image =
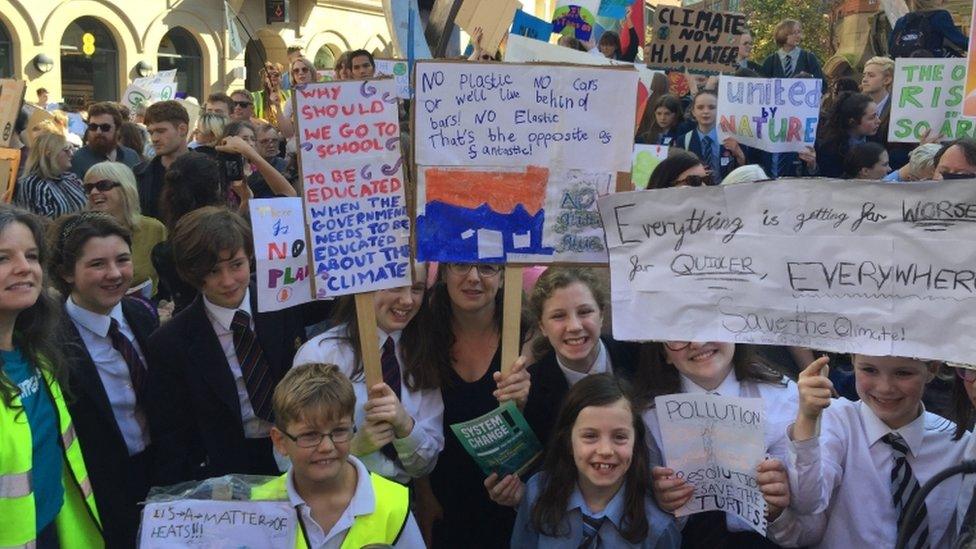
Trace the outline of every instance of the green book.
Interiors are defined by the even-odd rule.
[[[541,454],[542,446],[526,420],[513,402],[507,401],[496,409],[472,420],[451,425],[452,430],[464,449],[471,455],[486,476],[494,472],[502,476],[513,473],[520,474],[529,468]]]

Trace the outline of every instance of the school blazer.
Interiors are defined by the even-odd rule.
[[[276,471],[255,470],[255,465],[249,462],[236,384],[223,350],[206,313],[202,295],[198,295],[190,305],[150,336],[147,355],[149,374],[146,408],[155,451],[153,474],[154,484],[161,485],[234,473],[272,474]],[[291,366],[294,355],[304,340],[304,316],[296,309],[262,313],[257,312],[256,290],[252,279],[250,296],[256,335],[276,385]]]
[[[697,131],[693,128],[684,134],[679,136],[672,142],[672,146],[677,148],[684,149],[695,154],[699,159],[703,158],[702,151],[702,144]],[[715,180],[714,184],[718,184],[733,170],[739,166],[733,154],[720,141],[719,145],[720,167],[720,177]],[[728,158],[727,162],[723,161]]]
[[[797,64],[793,71],[794,75],[802,72],[806,72],[812,75],[812,77],[824,80],[824,75],[819,61],[815,55],[808,50],[801,49],[798,57]],[[762,74],[769,78],[785,78],[784,70],[777,50],[770,54],[764,61],[762,65]]]
[[[97,370],[75,324],[65,312],[62,316],[60,332],[68,365],[68,378],[69,396],[67,403],[77,435],[82,443],[82,453],[93,488],[103,527],[107,547],[134,547],[139,521],[138,501],[131,501],[128,495],[142,488],[126,486],[130,476],[124,473],[128,469],[129,457],[127,446],[112,411],[110,402]],[[125,297],[121,302],[123,314],[141,350],[145,354],[151,333],[159,327],[158,318],[149,306],[133,298]],[[151,452],[151,446],[145,450]]]
[[[550,351],[538,361],[528,367],[532,382],[523,414],[542,444],[546,445],[564,399],[570,388],[565,376],[557,363],[555,352]],[[617,341],[608,336],[601,336],[601,340],[607,349],[613,374],[628,381],[632,381],[636,370],[639,351],[639,343]]]

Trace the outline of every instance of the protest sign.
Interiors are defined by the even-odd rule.
[[[600,17],[604,17],[612,19],[623,19],[626,15],[627,8],[632,4],[632,0],[601,0],[600,3],[597,14]]]
[[[528,14],[520,9],[517,9],[514,16],[510,33],[546,43],[547,43],[552,33],[552,23]],[[506,47],[506,56],[507,54],[507,45]]]
[[[739,144],[771,152],[800,152],[815,145],[820,111],[821,89],[821,79],[743,78],[721,75],[718,92],[719,136],[720,141],[732,136]]]
[[[665,145],[657,145],[635,144],[633,150],[631,176],[631,180],[634,185],[635,189],[646,189],[650,178],[654,170],[660,162],[667,158],[669,151],[669,147]]]
[[[0,79],[0,147],[9,147],[14,136],[14,126],[23,101],[26,86],[26,82],[22,80],[4,79]]]
[[[973,120],[961,117],[961,106],[964,82],[966,75],[966,59],[941,58],[937,59],[909,58],[897,58],[895,62],[895,68],[888,134],[889,142],[918,143],[927,129],[940,133],[943,140],[950,140],[962,137],[976,137],[976,125]]]
[[[655,408],[661,433],[662,449],[667,467],[675,471],[676,478],[685,480],[695,487],[694,494],[686,504],[674,512],[677,517],[713,510],[724,511],[740,517],[762,535],[766,534],[765,500],[758,486],[756,469],[765,456],[762,409],[762,399],[729,397],[709,394],[671,394],[655,397]]]
[[[314,277],[313,289],[317,298],[336,296],[404,286],[411,284],[409,265],[409,222],[404,193],[396,85],[393,79],[371,80],[310,84],[294,94],[306,220],[310,233],[308,245],[312,255]]]
[[[969,31],[970,35],[967,56],[966,82],[964,91],[965,101],[962,110],[963,116],[976,117],[976,40],[973,39],[976,34],[976,25],[970,25]],[[972,8],[970,21],[973,21],[976,16],[976,2],[974,2]]]
[[[273,547],[292,547],[295,541],[297,523],[295,510],[288,501],[222,501],[185,499],[165,502],[149,502],[143,508],[139,547],[143,549],[175,549],[191,547],[208,548]]]
[[[739,37],[748,31],[745,14],[660,5],[655,11],[652,20],[652,35],[648,65],[655,68],[686,70],[694,73],[711,74],[725,72],[731,73],[737,69]]]
[[[417,66],[417,93],[415,115],[415,151],[418,168],[417,245],[418,259],[463,262],[606,262],[606,249],[600,238],[594,199],[616,189],[616,172],[629,172],[633,132],[630,119],[614,116],[615,106],[634,103],[637,73],[628,69],[565,66],[420,62]]]
[[[271,199],[253,199],[249,201],[250,216],[252,227],[256,268],[258,310],[262,312],[275,311],[311,301],[311,277],[305,240],[306,236],[302,202],[301,197],[284,197]]]
[[[804,346],[836,352],[859,352],[880,356],[909,356],[964,362],[976,355],[976,343],[969,335],[976,327],[976,272],[971,263],[976,254],[976,190],[973,180],[893,185],[876,182],[801,179],[707,188],[681,188],[612,194],[598,201],[610,255],[614,336],[626,340],[690,340]]]
[[[145,101],[158,101],[174,99],[177,91],[176,70],[162,71],[152,76],[136,78],[125,90],[122,97],[122,103],[132,111]]]
[[[455,18],[455,24],[470,34],[477,28],[481,28],[483,33],[481,43],[482,48],[490,55],[494,55],[503,39],[508,32],[513,20],[518,4],[517,0],[463,0]]]
[[[412,90],[410,84],[410,77],[407,61],[398,59],[390,59],[376,58],[375,62],[376,76],[392,76],[396,84],[396,93],[398,98],[408,100],[411,98]],[[332,78],[328,81],[334,81],[336,78]]]
[[[553,14],[553,32],[574,37],[584,42],[590,40],[596,24],[596,13],[598,12],[600,0],[557,0]]]
[[[451,429],[463,447],[475,461],[486,476],[494,472],[499,474],[500,478],[508,474],[521,474],[541,455],[542,447],[538,439],[521,413],[512,401],[507,401],[494,410],[471,420],[450,425]]]
[[[0,148],[0,202],[11,203],[14,193],[17,179],[21,156],[21,149]]]

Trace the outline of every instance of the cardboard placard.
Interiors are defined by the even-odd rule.
[[[18,114],[22,104],[27,82],[20,80],[4,79],[0,79],[0,147],[11,147],[14,136],[14,128]]]
[[[730,73],[736,71],[738,58],[738,47],[740,36],[748,31],[746,15],[738,13],[694,9],[676,6],[660,6],[655,11],[652,21],[652,38],[650,44],[650,58],[645,60],[649,67],[680,70],[703,74]]]
[[[482,47],[487,54],[494,55],[503,39],[511,26],[518,4],[518,0],[464,0],[456,15],[455,24],[470,34],[477,26],[483,30]]]

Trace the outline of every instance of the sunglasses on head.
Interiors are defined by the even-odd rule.
[[[247,101],[235,101],[234,104],[238,107],[245,109],[251,107],[253,104],[253,102]]]
[[[83,187],[85,194],[89,194],[95,189],[101,192],[106,192],[121,185],[119,182],[108,180],[101,180],[94,183],[87,183],[83,184]]]
[[[94,132],[99,131],[103,133],[107,133],[113,130],[113,125],[108,123],[97,124],[95,123],[88,123],[88,130]]]
[[[710,186],[715,183],[711,174],[707,174],[705,175],[689,175],[675,181],[673,186],[677,187],[680,186],[689,186],[693,187],[706,186]]]

